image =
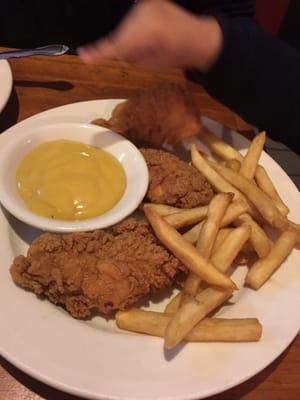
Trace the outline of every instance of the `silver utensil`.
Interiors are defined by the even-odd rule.
[[[65,54],[69,49],[69,47],[65,45],[57,44],[55,45],[50,45],[42,47],[31,49],[18,50],[12,51],[0,52],[0,60],[3,59],[17,58],[35,56],[39,55],[50,56],[59,56]]]

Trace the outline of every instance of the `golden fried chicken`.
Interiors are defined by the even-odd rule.
[[[105,126],[139,144],[146,143],[154,146],[158,146],[164,143],[174,144],[185,138],[192,136],[200,132],[201,122],[199,114],[192,98],[185,89],[177,85],[171,84],[166,84],[147,89],[132,97],[126,101],[116,106],[109,121],[100,119],[93,122]]]
[[[19,256],[14,260],[10,270],[14,282],[24,288],[28,289],[41,296],[46,296],[53,304],[64,305],[68,312],[75,318],[89,318],[94,310],[107,314],[115,310],[124,309],[151,292],[159,291],[169,286],[185,269],[179,261],[160,244],[147,223],[133,219],[129,219],[107,231],[99,230],[88,233],[77,233],[61,235],[47,233],[42,235],[33,242],[29,249],[27,257]]]
[[[190,208],[209,204],[214,194],[213,190],[211,186],[196,168],[188,164],[172,154],[161,150],[151,149],[140,149],[146,161],[149,171],[150,178],[149,182],[149,186],[146,197],[151,202],[171,205],[181,208]]]

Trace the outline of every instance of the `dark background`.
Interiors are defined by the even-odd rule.
[[[113,30],[120,20],[133,4],[133,0],[99,0],[95,1],[77,0],[0,0],[0,45],[19,48],[36,47],[51,43],[64,43],[72,47],[73,53],[77,46],[93,41],[107,34]],[[197,13],[221,11],[234,16],[239,15],[249,17],[255,16],[258,23],[266,30],[295,45],[300,47],[300,0],[295,0],[176,0],[175,2],[193,12]]]

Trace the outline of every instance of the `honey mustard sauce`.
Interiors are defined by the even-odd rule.
[[[113,208],[123,196],[126,186],[126,177],[124,169],[118,160],[106,151],[80,142],[65,140],[58,140],[40,144],[25,156],[17,168],[16,175],[17,187],[20,195],[30,210],[36,214],[50,218],[66,220],[80,220],[92,218],[101,215]]]

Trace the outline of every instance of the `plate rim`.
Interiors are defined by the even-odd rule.
[[[2,101],[0,97],[0,113],[2,112],[6,105],[10,97],[12,91],[13,85],[13,79],[12,70],[7,60],[2,60],[0,61],[3,65],[4,71],[5,71],[7,75],[4,79],[8,79],[4,88],[4,96]]]

